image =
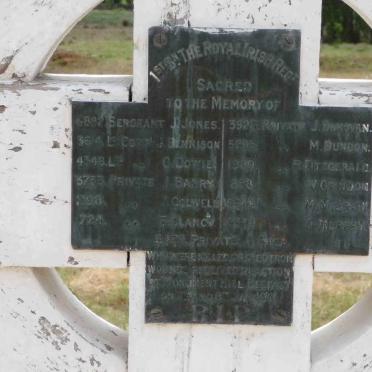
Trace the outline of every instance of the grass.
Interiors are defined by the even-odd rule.
[[[47,67],[46,72],[65,73],[125,74],[132,74],[132,54],[133,50],[132,35],[132,26],[133,20],[132,13],[124,9],[94,11],[78,24],[75,28],[65,39],[59,47]],[[92,310],[109,321],[125,329],[128,323],[128,274],[126,270],[80,269],[60,269],[59,273],[74,294]],[[330,321],[353,305],[372,284],[372,275],[362,274],[315,274],[313,297],[313,312],[312,325],[314,329]],[[337,44],[322,46],[320,59],[321,77],[350,78],[372,78],[372,45],[364,44]]]
[[[99,74],[132,74],[132,57],[133,53],[132,30],[133,17],[131,12],[122,9],[114,10],[95,10],[78,24],[62,42],[53,56],[45,71],[51,73],[76,73]]]
[[[127,329],[128,321],[128,271],[115,269],[58,269],[62,278],[71,290],[87,307],[100,316],[112,323],[124,329]],[[327,323],[341,314],[348,309],[359,300],[366,291],[372,287],[372,275],[364,274],[316,273],[314,277],[312,313],[312,329],[315,329]]]
[[[128,271],[115,269],[74,269],[58,269],[59,274],[70,289],[85,305],[98,315],[121,328],[127,329],[128,321],[128,307],[129,303],[128,294]]]
[[[347,310],[361,298],[366,291],[372,287],[372,274],[318,273],[316,273],[314,277],[312,315],[312,329],[315,329],[329,322]]]
[[[322,45],[320,57],[320,77],[339,78],[353,78],[372,79],[372,45],[363,43],[359,44],[348,44],[344,43],[342,44],[338,44],[330,45],[326,44]]]

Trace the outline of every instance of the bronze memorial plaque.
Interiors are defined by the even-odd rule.
[[[72,245],[78,249],[114,249],[146,251],[146,322],[165,322],[291,325],[292,320],[293,262],[296,252],[359,255],[368,255],[371,178],[371,136],[372,110],[362,108],[310,107],[299,106],[300,32],[293,30],[262,30],[238,32],[155,27],[149,30],[148,103],[107,103],[73,102],[73,174]]]

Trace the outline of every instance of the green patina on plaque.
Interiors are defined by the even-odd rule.
[[[359,108],[299,107],[300,32],[291,30],[260,30],[249,32],[206,31],[193,29],[156,27],[149,30],[149,103],[103,103],[73,102],[73,184],[72,243],[75,248],[142,250],[147,251],[146,284],[146,322],[159,322],[265,324],[288,325],[292,322],[293,258],[296,253],[315,253],[368,255],[369,235],[372,110]]]

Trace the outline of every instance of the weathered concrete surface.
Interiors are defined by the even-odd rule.
[[[0,266],[16,266],[49,267],[54,266],[87,267],[125,267],[127,259],[125,252],[97,252],[73,250],[71,246],[71,178],[72,147],[71,140],[71,109],[70,100],[127,101],[129,94],[128,89],[131,79],[127,77],[65,76],[49,76],[25,83],[19,81],[0,84],[0,152],[2,156],[0,171]]]
[[[73,371],[126,371],[127,335],[121,330],[100,319],[77,300],[65,286],[54,271],[49,269],[3,268],[0,271],[0,319],[2,338],[0,345],[0,370],[16,372]]]
[[[350,372],[348,371],[364,372],[372,370],[372,354],[370,346],[372,342],[372,293],[370,290],[363,299],[349,310],[331,323],[319,329],[313,333],[312,340],[312,372],[326,372],[330,371],[341,372]]]
[[[72,29],[75,24],[91,10],[103,0],[66,0],[62,1],[48,0],[24,0],[20,1],[8,0],[1,0],[0,5],[0,80],[16,80],[31,81],[42,70],[57,47],[67,33]]]

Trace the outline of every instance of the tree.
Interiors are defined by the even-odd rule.
[[[104,0],[102,4],[99,7],[99,8],[104,9],[112,9],[117,8],[122,6],[122,0]]]
[[[322,40],[327,43],[340,42],[348,42],[352,43],[365,42],[371,42],[372,38],[372,33],[370,27],[365,23],[363,19],[341,0],[324,0],[323,3],[322,28]]]

